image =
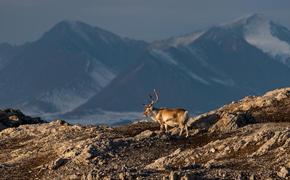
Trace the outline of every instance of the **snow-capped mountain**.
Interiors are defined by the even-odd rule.
[[[1,91],[0,96],[1,102],[1,106],[10,106],[17,107],[34,114],[53,113],[63,113],[71,110],[86,102],[86,101],[97,93],[122,71],[135,62],[136,57],[143,52],[147,45],[145,42],[132,40],[120,37],[110,32],[86,24],[81,22],[63,21],[54,26],[52,29],[47,32],[38,40],[29,44],[21,46],[23,50],[13,57],[9,58],[9,62],[0,72],[0,85]]]
[[[243,18],[234,23],[225,25],[226,27],[235,31],[240,31],[240,32],[248,43],[260,49],[264,52],[268,54],[286,64],[290,67],[290,31],[286,28],[282,26],[267,19],[264,15],[260,14],[255,14],[246,18]]]
[[[111,111],[142,111],[142,103],[146,102],[148,94],[155,88],[160,92],[160,106],[165,106],[174,107],[178,106],[186,108],[194,113],[208,110],[247,95],[258,94],[273,88],[288,86],[290,85],[290,68],[276,59],[280,52],[275,49],[266,49],[263,47],[270,47],[271,41],[274,48],[277,43],[288,44],[285,39],[273,40],[277,37],[269,33],[262,36],[269,38],[264,43],[270,43],[265,45],[255,41],[260,41],[260,34],[254,34],[257,32],[264,31],[268,33],[268,27],[264,23],[269,22],[274,28],[274,23],[269,21],[258,15],[254,15],[229,24],[210,28],[202,32],[192,34],[157,42],[152,44],[147,52],[140,58],[138,63],[128,71],[124,72],[119,75],[107,86],[102,91],[87,102],[73,111],[67,114],[67,117],[86,115],[96,112],[100,109]],[[283,31],[279,27],[276,32]],[[283,32],[287,32],[284,28]]]
[[[5,60],[0,71],[1,106],[11,106],[21,108],[31,113],[41,115],[64,114],[63,118],[72,119],[84,119],[88,122],[99,121],[103,119],[127,120],[129,114],[135,119],[143,108],[141,104],[146,103],[149,93],[156,88],[160,93],[160,106],[177,107],[184,107],[193,113],[204,112],[247,95],[259,94],[271,89],[282,87],[290,85],[290,50],[290,31],[286,28],[265,18],[263,15],[255,14],[230,23],[224,24],[203,30],[149,44],[145,42],[123,38],[108,31],[79,22],[65,21],[59,23],[47,32],[37,41],[17,47],[7,46],[0,46],[0,64]]]

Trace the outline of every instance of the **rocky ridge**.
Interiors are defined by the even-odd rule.
[[[91,126],[71,125],[61,120],[56,120],[49,123],[44,123],[7,128],[0,132],[0,179],[162,179],[285,179],[289,179],[290,157],[290,87],[269,92],[262,96],[252,97],[247,97],[237,102],[233,102],[218,109],[193,118],[189,121],[190,129],[190,138],[178,137],[174,128],[168,135],[159,131],[159,126],[153,122],[138,122],[128,125],[116,127],[102,126]]]
[[[276,89],[278,90],[271,91],[262,96],[248,96],[244,98],[237,102],[233,102],[218,109],[198,116],[193,118],[189,122],[189,126],[194,126],[200,128],[204,128],[208,130],[213,132],[218,131],[227,131],[241,127],[250,124],[266,122],[289,122],[290,114],[290,89],[288,88]]]

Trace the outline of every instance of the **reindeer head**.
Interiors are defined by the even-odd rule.
[[[144,114],[146,117],[149,117],[153,115],[154,105],[158,100],[159,98],[157,93],[155,89],[154,90],[155,98],[154,100],[151,94],[149,94],[150,102],[149,104],[145,105]]]

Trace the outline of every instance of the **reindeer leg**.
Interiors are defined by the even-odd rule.
[[[160,124],[160,131],[163,132],[164,128],[164,124]]]
[[[170,129],[169,132],[171,132],[171,133],[175,131],[178,127],[174,127]]]
[[[186,134],[186,139],[189,135],[188,128],[186,124],[185,126]]]
[[[184,126],[183,125],[181,126],[180,124],[180,132],[179,136],[181,136],[183,132]]]
[[[167,124],[163,125],[165,126],[165,131],[167,134],[168,130],[168,125]]]

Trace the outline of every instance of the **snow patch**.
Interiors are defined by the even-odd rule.
[[[200,37],[204,32],[196,32],[186,35],[175,38],[174,37],[170,43],[171,46],[175,47],[182,46],[186,46],[190,44]]]
[[[197,31],[199,32],[195,32],[184,35],[163,40],[154,42],[152,46],[153,48],[160,49],[167,49],[171,47],[173,47],[177,48],[182,46],[186,46],[185,47],[192,43],[197,39],[203,34],[204,34],[204,31]]]
[[[41,95],[37,98],[40,101],[53,105],[57,109],[59,113],[66,113],[83,104],[97,93],[104,87],[111,82],[116,75],[108,68],[102,63],[96,59],[87,56],[86,62],[87,60],[86,67],[86,71],[88,78],[78,80],[78,84],[72,87],[69,83],[63,87],[54,89],[46,92]]]
[[[193,79],[196,80],[201,83],[207,85],[211,84],[210,83],[201,77],[194,73],[190,71],[185,72]]]
[[[211,78],[211,80],[217,83],[222,85],[231,87],[234,86],[234,81],[230,79],[223,79],[215,78]]]
[[[65,88],[61,89],[55,89],[51,91],[49,91],[41,95],[38,99],[39,100],[43,102],[51,104],[56,107],[59,113],[64,113],[70,111],[84,103],[95,94],[95,91],[91,90],[85,90],[81,92],[78,92],[78,90],[73,88],[72,89],[68,89]]]
[[[170,63],[174,65],[176,65],[176,67],[180,69],[190,77],[195,80],[196,80],[201,83],[207,85],[211,84],[210,83],[198,75],[196,74],[186,67],[181,65],[178,65],[178,62],[170,56],[170,54],[166,52],[161,50],[153,49],[151,54],[159,59],[160,58],[168,63]]]
[[[278,56],[284,58],[282,59],[287,59],[290,55],[290,45],[285,42],[272,35],[271,30],[271,26],[269,21],[264,19],[257,19],[254,21],[248,22],[245,26],[245,38],[247,42],[257,47],[258,48],[274,57]]]
[[[75,21],[66,21],[66,22],[74,32],[78,34],[81,38],[85,40],[87,44],[94,45],[95,43],[91,38],[88,33],[89,32],[86,32],[87,29],[85,24],[81,22]],[[110,33],[96,27],[94,28],[95,32],[96,33],[97,33],[99,38],[100,38],[103,43],[109,44],[113,43],[116,39],[116,37],[115,37],[111,34]],[[91,28],[93,28],[92,26]]]
[[[90,69],[93,65],[93,67],[91,71],[89,73],[90,75],[98,85],[102,87],[102,88],[106,86],[109,82],[116,77],[116,74],[108,68],[102,63],[101,62],[94,59],[93,63],[95,63],[92,65],[91,62],[93,62],[89,60],[87,64],[87,68]]]
[[[153,56],[158,58],[158,59],[160,58],[165,61],[165,62],[170,63],[174,65],[178,65],[178,62],[170,56],[170,54],[161,50],[153,49],[152,49],[151,53]]]

